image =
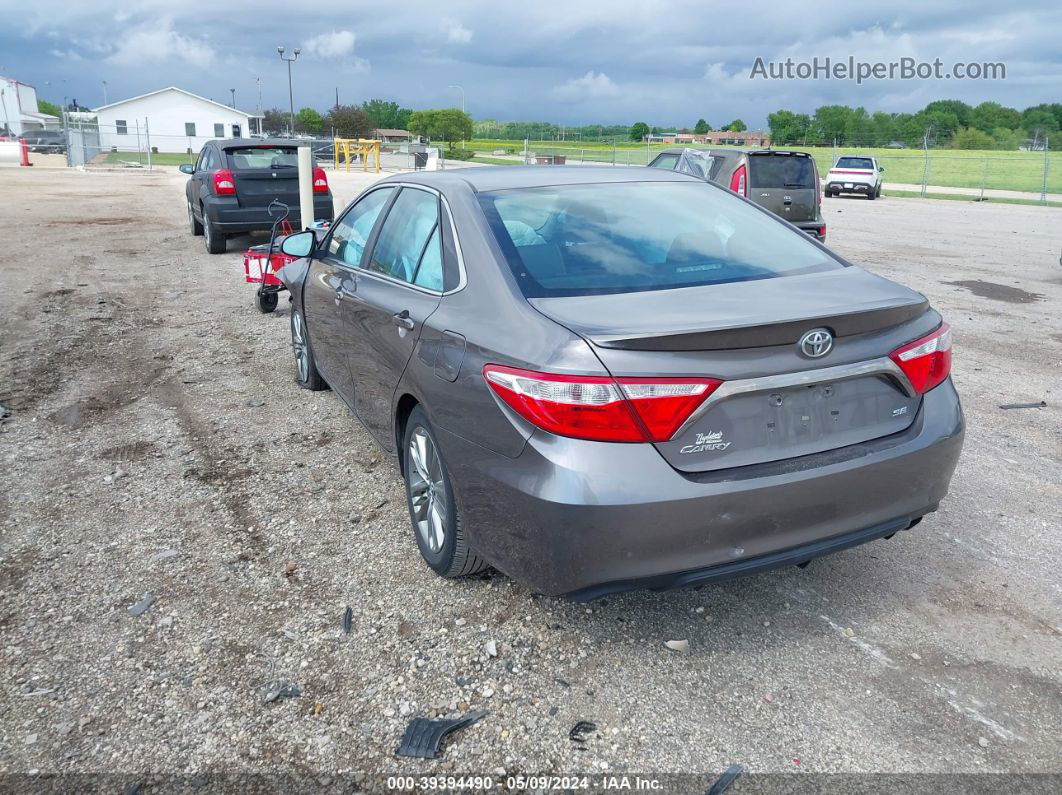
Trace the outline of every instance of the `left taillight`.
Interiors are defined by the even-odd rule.
[[[747,196],[747,171],[746,166],[742,163],[734,172],[731,177],[730,186],[731,190],[743,196]]]
[[[222,169],[214,172],[213,177],[213,183],[215,195],[235,195],[236,191],[233,173],[227,169]]]
[[[313,193],[327,193],[329,189],[326,175],[323,169],[315,166],[312,173],[313,183]]]
[[[950,325],[944,323],[931,334],[900,347],[891,353],[890,357],[905,373],[917,393],[921,395],[942,383],[950,375],[952,360],[952,338]]]
[[[577,376],[542,373],[495,365],[486,365],[483,372],[486,383],[505,403],[527,421],[547,432],[562,436],[596,441],[638,443],[667,441],[721,382],[713,379],[673,378],[612,378],[605,376]]]

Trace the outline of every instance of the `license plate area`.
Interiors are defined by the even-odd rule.
[[[900,432],[909,426],[917,410],[918,398],[910,398],[885,376],[872,376],[740,394],[724,399],[712,406],[681,437],[661,447],[661,452],[677,467],[686,471],[705,471],[785,459],[830,450]]]

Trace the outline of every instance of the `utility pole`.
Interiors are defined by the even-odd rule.
[[[278,55],[287,63],[288,71],[289,95],[290,129],[290,135],[293,139],[295,135],[294,128],[295,120],[293,106],[293,92],[292,85],[291,64],[296,61],[301,51],[297,46],[293,50],[293,56],[289,58],[284,56],[285,50],[284,46],[277,46]]]
[[[107,81],[103,79],[102,83],[104,100],[104,105],[110,104],[108,102],[107,85]]]
[[[231,88],[228,90],[230,90],[232,97],[231,105],[234,109],[236,108],[235,97],[235,93],[236,89],[235,88]]]
[[[448,88],[453,89],[458,89],[461,93],[461,109],[464,114],[465,110],[465,92],[462,86],[456,85],[449,85]]]

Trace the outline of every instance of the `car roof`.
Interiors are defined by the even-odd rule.
[[[381,182],[397,181],[428,185],[441,189],[467,186],[476,192],[579,184],[684,181],[703,182],[698,179],[676,172],[636,167],[552,166],[505,166],[477,167],[473,166],[443,171],[404,173],[389,177]]]
[[[681,154],[690,149],[717,157],[721,157],[745,155],[754,155],[759,156],[773,154],[787,156],[801,156],[812,157],[809,153],[800,151],[772,148],[768,149],[710,148],[686,147],[674,147],[658,151],[661,154]]]
[[[296,148],[300,145],[298,140],[294,139],[280,138],[232,138],[228,139],[216,139],[210,142],[215,144],[224,150],[248,147],[270,147],[281,146],[285,147]]]

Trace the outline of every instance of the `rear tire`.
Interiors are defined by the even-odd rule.
[[[203,226],[201,222],[195,218],[192,205],[189,201],[187,208],[190,229],[192,236],[202,236],[204,233]]]
[[[328,386],[318,371],[312,351],[303,315],[293,302],[291,306],[291,327],[293,351],[295,359],[295,381],[300,388],[312,391],[328,390]]]
[[[413,530],[421,555],[430,568],[442,577],[455,578],[474,574],[488,568],[487,562],[468,546],[455,501],[449,473],[441,456],[432,427],[421,406],[415,406],[407,421],[402,444],[403,466],[408,506]]]
[[[203,222],[205,246],[208,253],[213,254],[218,254],[225,253],[227,249],[227,240],[224,234],[216,230],[210,220],[208,215],[204,212],[203,217]]]
[[[877,193],[876,188],[868,192],[867,195],[868,200],[872,200],[876,199],[877,195]]]

